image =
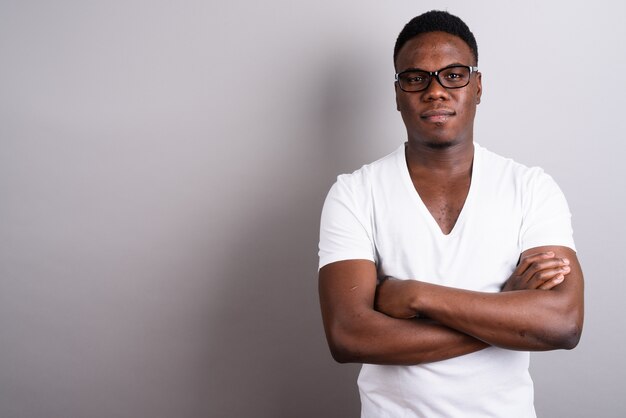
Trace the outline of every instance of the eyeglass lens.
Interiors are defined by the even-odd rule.
[[[439,71],[437,77],[442,86],[448,88],[460,88],[466,86],[469,82],[470,68],[463,66],[445,68]],[[398,75],[398,81],[402,89],[406,91],[420,91],[426,89],[429,85],[431,81],[431,77],[428,72],[422,71],[407,71]]]

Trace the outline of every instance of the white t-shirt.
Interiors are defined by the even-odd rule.
[[[497,155],[475,144],[471,186],[463,208],[453,229],[448,235],[444,235],[413,186],[405,160],[405,144],[393,153],[348,175],[340,175],[327,196],[322,213],[319,249],[319,267],[341,260],[366,259],[375,262],[380,277],[388,275],[400,279],[415,279],[447,286],[485,292],[498,292],[515,267],[522,252],[536,246],[559,245],[575,249],[572,236],[571,217],[566,200],[554,180],[540,169],[527,167]],[[443,361],[411,366],[363,365],[358,381],[362,405],[362,417],[535,417],[533,402],[533,384],[528,372],[529,353],[492,347],[477,352]]]

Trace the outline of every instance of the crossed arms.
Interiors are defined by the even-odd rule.
[[[319,280],[320,300],[325,331],[332,354],[336,361],[398,365],[409,365],[443,360],[475,352],[491,345],[514,350],[536,350],[571,349],[577,345],[582,330],[583,318],[583,275],[575,252],[567,247],[552,246],[529,249],[522,254],[518,266],[505,283],[500,293],[477,292],[436,285],[416,280],[398,280],[391,278],[377,286],[377,274],[375,264],[368,260],[347,260],[329,264],[320,269]]]

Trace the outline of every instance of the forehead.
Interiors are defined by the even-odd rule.
[[[399,51],[396,61],[396,70],[399,72],[409,68],[418,68],[431,71],[437,70],[448,65],[455,64],[471,65],[474,64],[473,54],[469,46],[459,37],[443,32],[430,32],[419,35],[407,41]]]

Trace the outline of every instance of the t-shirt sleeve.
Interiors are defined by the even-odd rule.
[[[364,195],[354,188],[354,181],[349,181],[351,177],[339,176],[338,180],[331,188],[326,198],[321,216],[319,250],[319,268],[337,261],[355,259],[363,259],[375,261],[374,250],[367,213],[367,202],[362,198],[357,197]]]
[[[547,174],[540,169],[534,168],[530,172],[526,180],[526,191],[524,201],[524,213],[520,237],[520,244],[522,251],[539,246],[564,246],[575,250],[571,220],[571,214],[565,197],[561,190],[552,177]]]

